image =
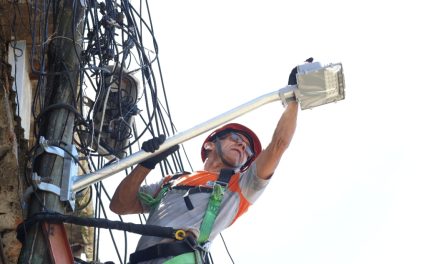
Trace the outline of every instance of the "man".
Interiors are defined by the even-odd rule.
[[[140,263],[203,263],[206,259],[206,244],[211,241],[223,230],[229,226],[254,203],[264,190],[278,165],[283,154],[288,147],[294,134],[297,119],[298,105],[295,100],[286,103],[285,110],[280,118],[276,127],[271,141],[266,148],[262,150],[259,139],[252,130],[240,124],[233,123],[220,127],[208,136],[202,146],[201,154],[204,165],[203,170],[177,176],[170,180],[170,177],[165,178],[161,183],[140,187],[146,177],[155,165],[177,149],[173,147],[139,164],[120,184],[115,192],[110,205],[110,209],[117,214],[129,214],[149,212],[148,224],[169,227],[186,230],[190,241],[180,242],[166,238],[143,236],[139,241],[136,252],[131,255],[129,264]],[[163,135],[145,142],[142,147],[145,151],[154,152],[165,139]],[[296,84],[296,77],[293,81],[289,77],[289,84]]]

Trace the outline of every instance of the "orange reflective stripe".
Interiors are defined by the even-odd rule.
[[[239,185],[239,174],[235,174],[231,179],[229,186],[229,189],[233,192],[238,194],[239,196],[239,204],[237,212],[232,222],[231,221],[231,225],[243,214],[247,211],[251,204],[244,196]]]
[[[197,171],[190,174],[183,175],[177,179],[172,182],[171,188],[175,186],[198,186],[213,187],[208,185],[208,182],[215,182],[220,174],[206,171]],[[232,176],[228,186],[229,191],[238,194],[239,198],[239,203],[237,212],[231,224],[232,225],[240,216],[246,212],[251,204],[244,196],[241,191],[239,184],[240,175],[241,174],[237,173]],[[167,176],[164,181],[164,185],[173,177]]]
[[[207,186],[208,182],[215,182],[217,179],[219,174],[205,171],[198,171],[191,174],[185,175],[184,175],[177,179],[171,184],[174,186]]]

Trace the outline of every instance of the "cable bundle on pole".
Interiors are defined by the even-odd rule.
[[[144,140],[160,134],[172,135],[176,133],[172,120],[158,57],[158,47],[154,34],[148,1],[138,1],[135,7],[130,0],[92,0],[86,1],[66,0],[64,1],[35,1],[29,4],[29,20],[32,43],[31,48],[32,74],[38,77],[32,107],[32,112],[35,120],[34,131],[35,142],[42,136],[61,149],[70,144],[74,144],[80,155],[73,160],[81,162],[82,173],[93,172],[137,151]],[[96,218],[97,223],[107,217],[109,194],[103,181],[77,194],[78,209],[75,214]],[[46,159],[60,160],[49,154],[35,155],[39,146],[36,142],[29,155],[31,173],[25,177],[28,185],[35,185],[31,176],[35,171],[44,180],[59,186],[59,180],[52,180],[63,175]],[[57,196],[34,188],[32,208],[28,215],[37,215],[42,211],[65,211]],[[100,227],[108,229],[120,262],[124,264],[127,260],[127,234],[124,233],[125,243],[117,243],[112,230],[117,228],[94,225],[90,234],[94,234],[94,245],[93,260],[99,260]],[[46,252],[43,239],[36,241],[30,232],[24,232],[24,240],[28,240],[22,254],[22,262],[32,261],[39,252]],[[180,153],[178,151],[159,165],[162,176],[184,170]],[[68,119],[55,119],[62,112]],[[141,216],[139,222],[146,222],[145,216]],[[53,197],[53,202],[48,202],[47,196]],[[42,249],[35,250],[35,243]],[[69,60],[62,56],[69,54]],[[89,209],[94,204],[95,209]]]

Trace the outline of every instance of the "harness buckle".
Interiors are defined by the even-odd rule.
[[[199,264],[208,263],[206,261],[208,257],[210,247],[211,243],[210,241],[206,241],[205,243],[201,244],[199,244],[193,236],[187,236],[185,240],[188,244],[194,251],[194,252],[196,259],[196,263]]]
[[[186,236],[184,240],[194,251],[198,251],[199,252],[203,255],[207,254],[209,252],[209,248],[211,243],[208,241],[202,244],[203,245],[199,244],[195,237],[190,233],[190,234]]]
[[[229,183],[230,182],[226,182],[218,180],[214,183],[220,185],[223,187],[226,187]]]
[[[211,243],[212,245],[211,241],[206,241],[205,244],[204,242],[202,246],[201,244],[201,246],[205,252],[209,252],[210,251]]]
[[[194,235],[188,234],[184,239],[183,241],[187,243],[193,250],[198,250],[200,246],[199,245],[197,241],[193,236]]]

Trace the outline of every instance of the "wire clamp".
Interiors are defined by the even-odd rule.
[[[279,97],[282,103],[283,107],[286,107],[288,103],[293,101],[297,101],[295,94],[296,85],[289,85],[279,90]]]
[[[27,208],[27,201],[29,200],[30,196],[36,189],[48,192],[50,192],[58,196],[60,196],[61,190],[59,187],[53,184],[46,182],[49,180],[45,178],[38,175],[38,174],[34,172],[33,171],[31,180],[33,185],[28,187],[24,192],[23,195],[23,202],[22,206],[23,208]]]
[[[38,189],[48,191],[56,194],[60,196],[60,200],[63,201],[68,202],[72,211],[75,209],[75,195],[72,189],[73,181],[73,177],[77,174],[78,166],[74,160],[78,160],[78,153],[74,145],[68,144],[62,148],[58,146],[54,146],[54,144],[58,144],[45,139],[44,137],[40,137],[39,142],[41,146],[37,152],[37,156],[43,154],[44,152],[54,154],[63,158],[63,173],[61,181],[61,187],[41,181],[41,177],[34,173],[32,177],[35,182]]]

